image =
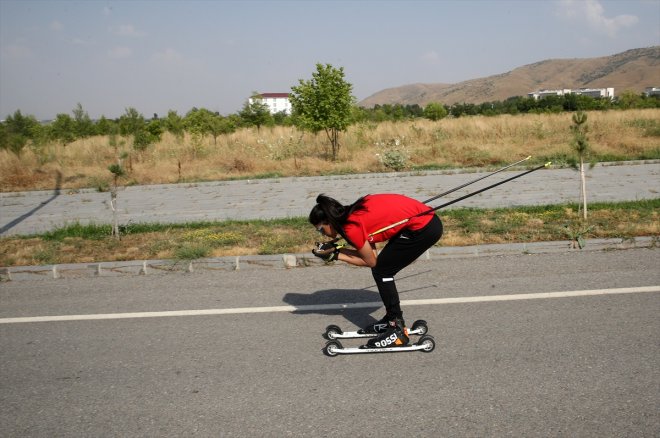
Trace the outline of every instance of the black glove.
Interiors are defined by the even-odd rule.
[[[319,251],[322,251],[333,250],[336,248],[341,248],[343,246],[337,245],[338,238],[333,240],[325,242],[315,242],[315,249]]]
[[[316,248],[312,249],[312,252],[315,256],[320,258],[326,262],[331,262],[337,260],[340,252],[338,246],[334,245],[327,248],[329,249],[321,250]]]

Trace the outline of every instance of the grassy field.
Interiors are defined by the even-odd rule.
[[[568,164],[576,158],[571,148],[571,114],[530,115],[446,119],[436,122],[421,120],[391,123],[353,125],[342,137],[342,147],[337,161],[328,160],[327,142],[323,135],[304,134],[291,127],[246,129],[216,139],[176,138],[165,133],[161,142],[142,152],[132,150],[130,139],[122,139],[111,146],[108,137],[89,138],[66,145],[53,144],[29,148],[20,156],[0,150],[0,186],[3,192],[39,189],[74,189],[90,187],[105,191],[111,186],[109,167],[121,156],[128,173],[119,183],[123,185],[202,181],[285,176],[301,176],[472,167],[486,169],[516,161],[531,154],[530,166],[552,161],[554,165]],[[0,266],[10,266],[148,259],[191,259],[220,256],[308,252],[318,236],[303,218],[289,220],[204,223],[177,225],[146,224],[123,226],[120,240],[111,237],[110,226],[72,226],[39,236],[0,238]],[[575,205],[521,208],[506,210],[457,209],[442,211],[445,233],[439,245],[450,246],[553,240],[576,241],[580,238],[658,236],[660,200],[589,205],[589,221],[581,221]],[[589,140],[594,161],[660,159],[660,109],[599,112],[588,113]]]
[[[572,138],[570,113],[487,117],[468,117],[434,122],[424,119],[396,123],[390,122],[352,125],[342,137],[338,161],[328,161],[328,143],[324,133],[317,135],[301,132],[292,127],[278,127],[240,130],[232,134],[218,137],[217,142],[209,137],[202,139],[187,137],[180,139],[166,133],[160,142],[141,152],[133,150],[130,138],[119,138],[112,147],[109,137],[95,137],[77,141],[68,145],[52,144],[27,148],[19,157],[6,150],[0,150],[0,190],[5,192],[39,189],[74,189],[86,187],[108,190],[112,175],[107,168],[121,157],[128,174],[119,181],[123,185],[208,181],[283,176],[303,176],[466,167],[486,167],[510,163],[529,155],[533,156],[531,165],[552,161],[554,165],[566,164],[575,158],[570,145]],[[660,109],[588,112],[588,135],[594,161],[612,161],[660,158]]]

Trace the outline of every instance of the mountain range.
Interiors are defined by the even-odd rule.
[[[484,102],[503,101],[511,97],[524,96],[531,92],[544,89],[614,88],[615,96],[627,90],[640,94],[648,87],[660,87],[660,46],[633,49],[609,56],[593,58],[565,59],[550,59],[519,67],[506,73],[450,84],[439,83],[423,84],[419,83],[390,88],[378,92],[357,103],[360,107],[370,108],[376,105],[391,104],[411,105],[416,104],[424,106],[431,102],[439,102],[446,105],[461,103],[479,104]]]

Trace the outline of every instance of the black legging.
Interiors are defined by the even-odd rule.
[[[402,318],[399,295],[393,277],[401,270],[412,263],[439,240],[443,232],[442,223],[438,216],[434,215],[433,219],[422,229],[414,231],[404,230],[389,240],[387,244],[378,255],[376,266],[372,268],[372,274],[376,282],[379,292],[386,309],[386,317],[391,318]]]

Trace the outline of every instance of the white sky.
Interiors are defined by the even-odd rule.
[[[547,59],[603,57],[630,49],[660,45],[660,0],[389,0],[297,0],[118,1],[0,0],[0,120],[18,109],[39,119],[53,119],[58,112],[70,114],[79,102],[92,118],[121,116],[127,107],[134,107],[146,117],[174,110],[183,115],[194,106],[226,114],[237,113],[252,92],[286,92],[301,79],[309,80],[317,62],[345,68],[346,80],[353,85],[353,94],[359,101],[383,89],[414,83],[452,83],[507,72],[517,67]]]

